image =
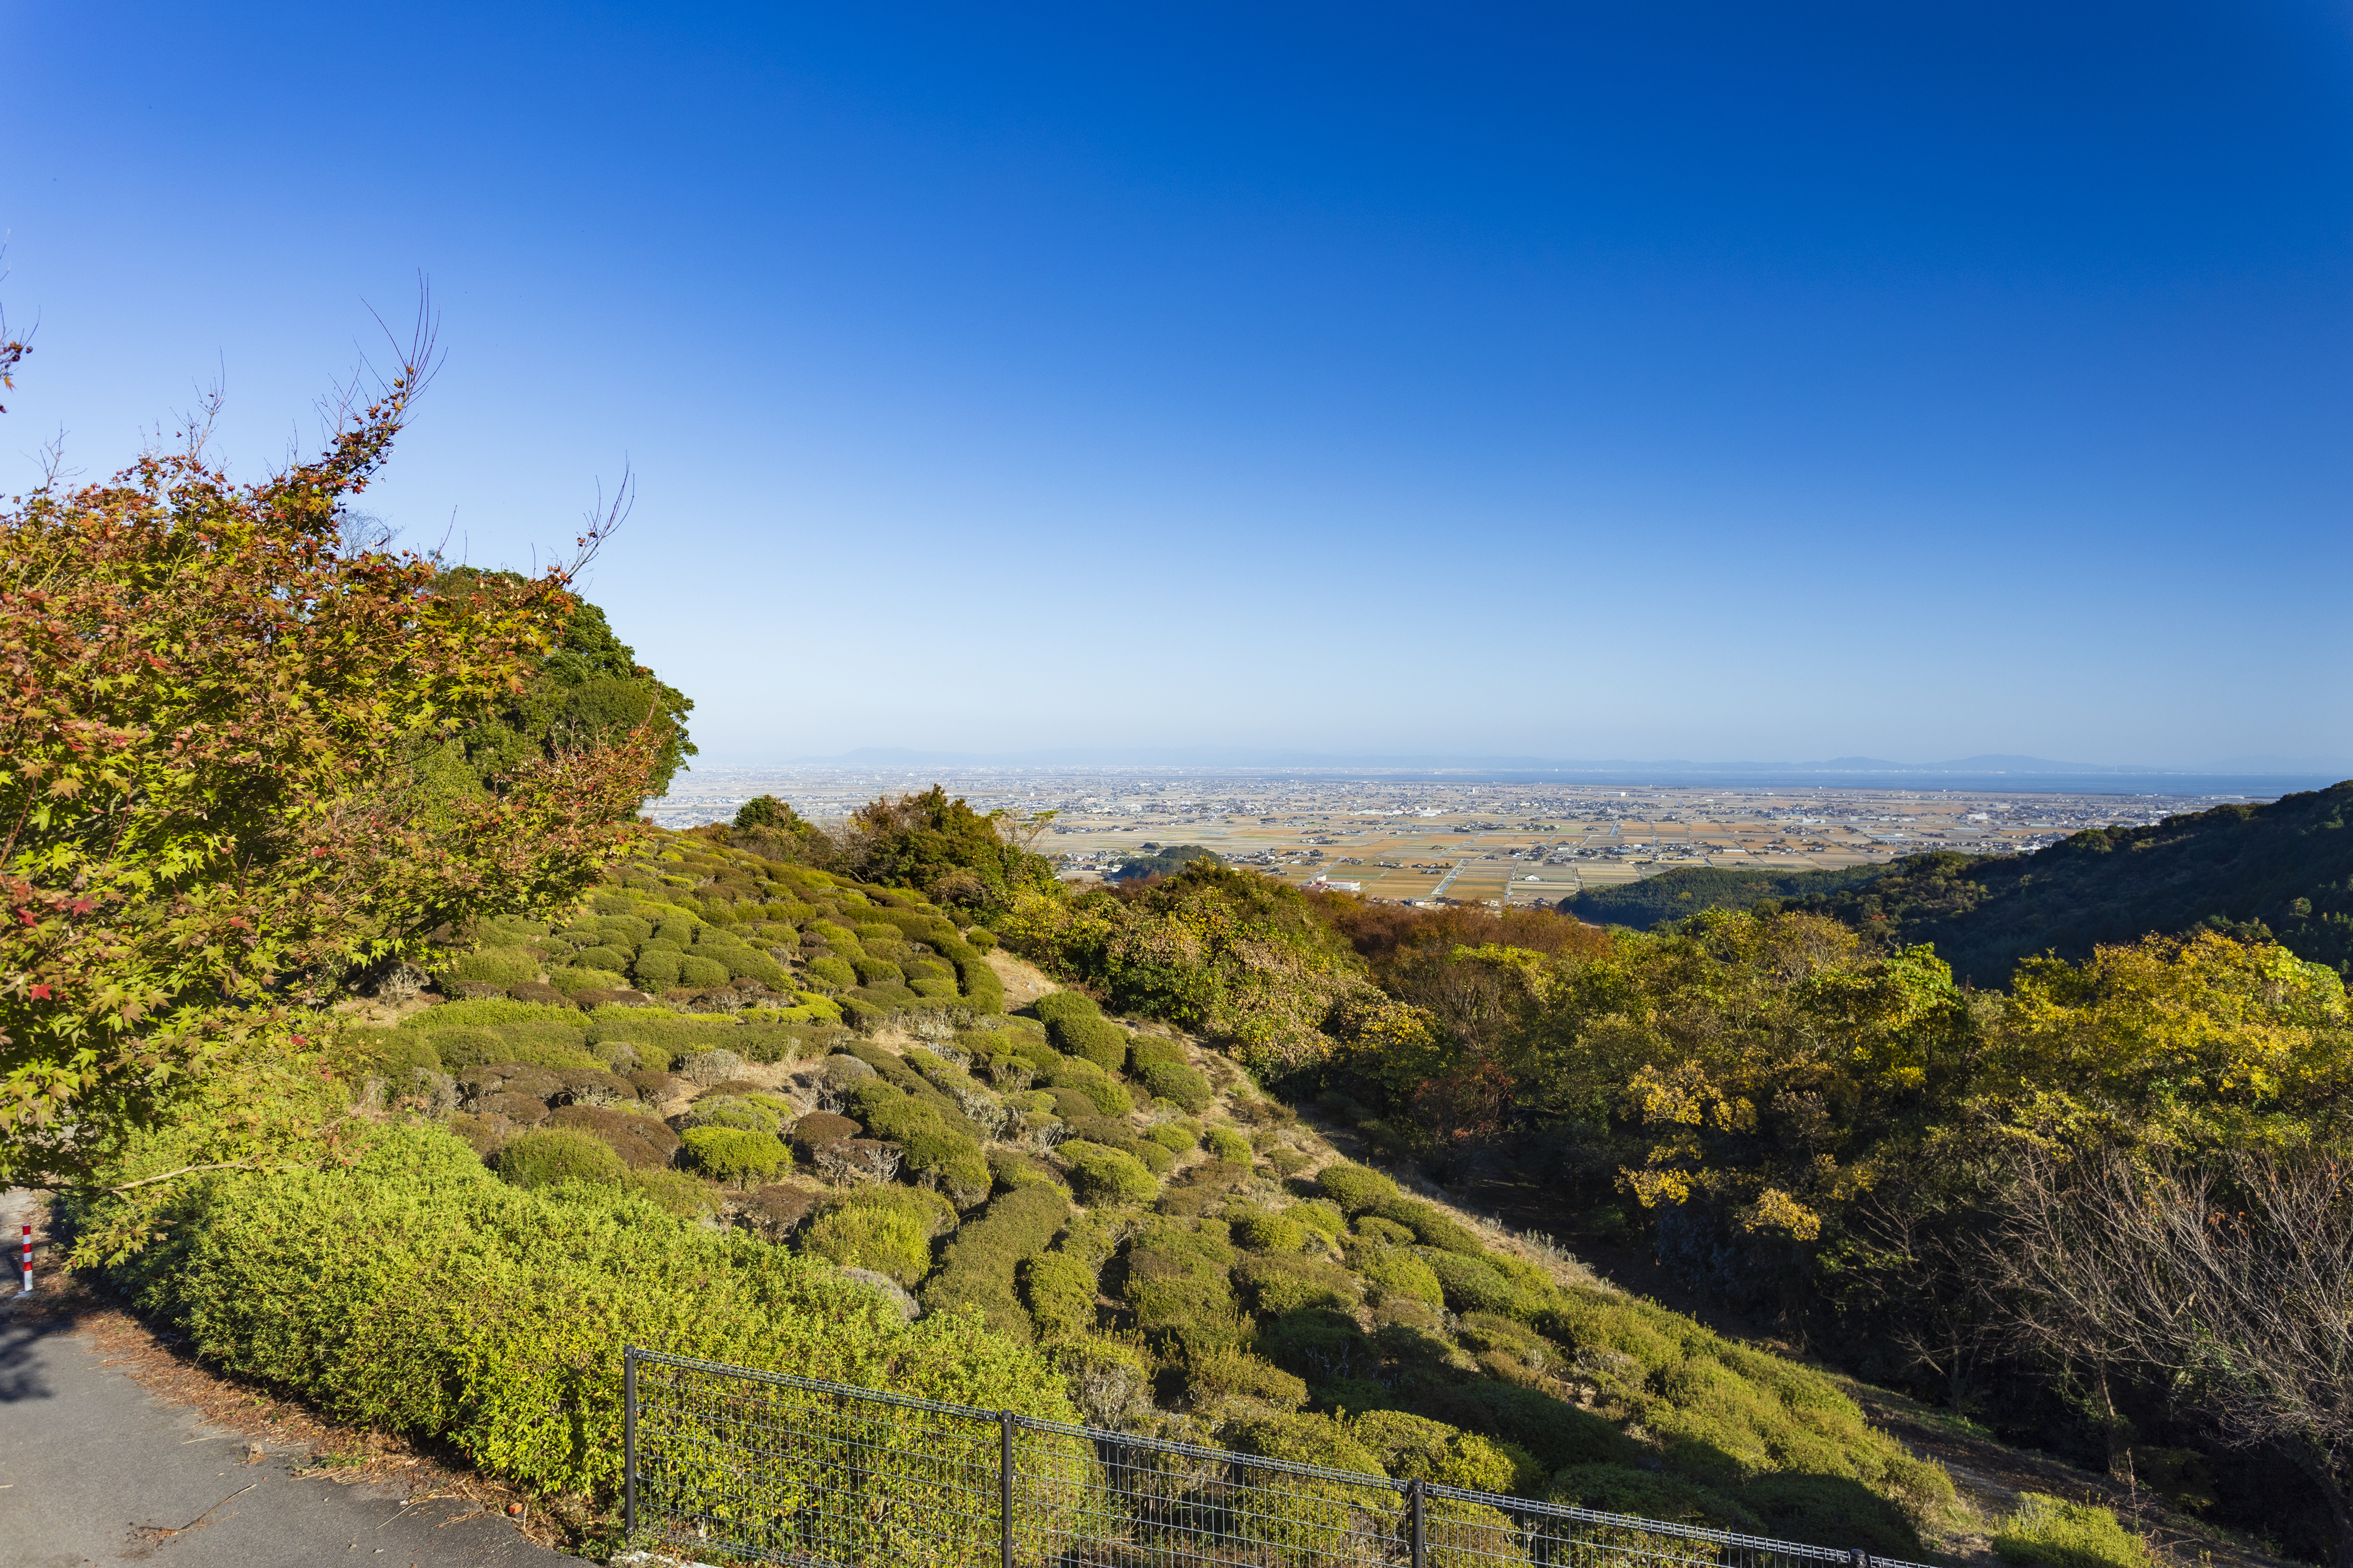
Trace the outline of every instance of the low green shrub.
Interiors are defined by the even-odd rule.
[[[973,1208],[987,1199],[994,1184],[994,1175],[979,1144],[952,1131],[941,1129],[918,1131],[902,1140],[902,1173],[944,1194],[960,1209]]]
[[[984,1215],[962,1226],[946,1244],[938,1272],[925,1285],[919,1298],[929,1310],[967,1306],[978,1309],[992,1330],[1026,1342],[1035,1337],[1034,1324],[1015,1291],[1017,1274],[1022,1263],[1040,1254],[1071,1212],[1069,1200],[1053,1188],[1033,1184],[993,1198]]]
[[[772,1133],[728,1127],[696,1127],[681,1133],[684,1155],[694,1167],[712,1179],[742,1186],[771,1180],[792,1168],[790,1150]]]
[[[575,1104],[561,1107],[551,1112],[546,1124],[551,1128],[571,1129],[596,1136],[611,1148],[632,1171],[669,1167],[680,1146],[679,1136],[657,1118],[611,1109]]]
[[[1215,1159],[1191,1166],[1170,1181],[1159,1205],[1164,1213],[1196,1217],[1209,1214],[1220,1207],[1230,1191],[1250,1179],[1250,1167]]]
[[[731,977],[726,964],[710,958],[690,953],[680,959],[678,986],[697,989],[708,989],[724,986]]]
[[[656,1007],[605,1008],[588,1016],[588,1049],[595,1053],[620,1042],[632,1047],[641,1067],[667,1071],[688,1057],[710,1048],[715,1043],[733,1040],[735,1026],[723,1016],[681,1016]]]
[[[1992,1534],[1993,1550],[2008,1563],[2062,1568],[2144,1568],[2151,1558],[2146,1540],[2124,1527],[2111,1510],[2088,1503],[2071,1503],[2050,1494],[2021,1492],[2019,1509],[2000,1521]]]
[[[929,1272],[932,1261],[929,1230],[920,1218],[903,1210],[868,1205],[838,1207],[818,1215],[802,1233],[799,1250],[809,1256],[824,1258],[843,1267],[863,1268],[881,1273],[911,1289]]]
[[[1008,1192],[1023,1186],[1046,1185],[1067,1191],[1059,1174],[1042,1162],[1015,1151],[992,1148],[987,1152],[987,1159],[998,1188]]]
[[[1379,1521],[1389,1529],[1402,1506],[1395,1490],[1319,1479],[1290,1478],[1282,1488],[1266,1492],[1263,1506],[1236,1513],[1235,1531],[1242,1540],[1287,1561],[1345,1554],[1363,1518]],[[1380,1468],[1374,1455],[1351,1436],[1346,1428],[1328,1416],[1271,1413],[1229,1423],[1220,1434],[1227,1444],[1243,1452],[1336,1470],[1379,1474]]]
[[[499,1032],[489,1028],[464,1027],[432,1031],[427,1034],[446,1070],[458,1071],[491,1063],[522,1060],[551,1069],[598,1067],[597,1059],[583,1047],[552,1043],[526,1042],[519,1045],[503,1038]]]
[[[481,947],[452,959],[447,972],[453,979],[503,987],[537,980],[542,962],[536,954],[519,945]]]
[[[1397,1184],[1390,1178],[1364,1167],[1342,1162],[1326,1166],[1316,1177],[1317,1186],[1322,1195],[1333,1201],[1350,1218],[1382,1203],[1400,1197]]]
[[[1224,1215],[1236,1244],[1257,1253],[1297,1253],[1307,1245],[1308,1228],[1288,1211],[1274,1214],[1250,1203],[1229,1205]]]
[[[1248,1256],[1234,1266],[1231,1275],[1252,1310],[1263,1314],[1281,1314],[1310,1310],[1324,1310],[1353,1313],[1362,1299],[1362,1287],[1354,1273],[1337,1264],[1293,1253]]]
[[[1206,1077],[1187,1063],[1180,1050],[1171,1043],[1144,1036],[1131,1037],[1127,1066],[1129,1073],[1143,1084],[1152,1098],[1168,1100],[1190,1113],[1197,1114],[1212,1103],[1212,1089]]]
[[[1327,1200],[1312,1199],[1296,1204],[1287,1212],[1315,1234],[1327,1239],[1336,1239],[1345,1230],[1345,1222],[1336,1205]]]
[[[1075,1089],[1088,1097],[1106,1117],[1124,1117],[1131,1113],[1134,1105],[1126,1089],[1092,1061],[1074,1057],[1064,1057],[1039,1074],[1038,1082],[1045,1088]]]
[[[631,973],[639,984],[649,991],[659,993],[678,986],[685,955],[674,949],[649,945],[638,952],[631,966]]]
[[[1542,1306],[1541,1300],[1531,1300],[1516,1282],[1484,1259],[1473,1258],[1432,1247],[1418,1248],[1419,1258],[1441,1281],[1447,1307],[1458,1312],[1489,1312],[1517,1317],[1528,1315]]]
[[[629,978],[623,973],[606,969],[573,966],[552,969],[548,974],[548,984],[569,996],[588,991],[613,991],[631,988]]]
[[[981,950],[972,943],[952,938],[937,938],[930,942],[936,951],[955,965],[960,987],[968,1006],[975,1012],[992,1015],[1003,1013],[1005,996],[1002,981],[987,963]]]
[[[1250,1322],[1240,1311],[1229,1276],[1236,1257],[1219,1223],[1156,1218],[1139,1226],[1119,1258],[1119,1290],[1138,1329],[1166,1359],[1191,1361],[1216,1348],[1240,1344],[1249,1337]]]
[[[1068,988],[1049,993],[1033,1003],[1031,1009],[1050,1033],[1057,1023],[1082,1018],[1101,1018],[1103,1015],[1099,1003],[1084,993]]]
[[[397,1027],[432,1033],[456,1027],[491,1027],[527,1022],[556,1022],[576,1031],[581,1027],[581,1016],[575,1007],[535,1005],[500,997],[447,1002],[421,1010],[401,1020]]]
[[[1066,1168],[1071,1191],[1079,1200],[1091,1205],[1114,1205],[1147,1204],[1158,1194],[1159,1184],[1145,1166],[1133,1155],[1113,1148],[1072,1139],[1059,1145],[1055,1152]]]
[[[649,1201],[667,1214],[692,1220],[717,1214],[721,1206],[716,1189],[681,1170],[650,1167],[631,1169],[622,1184],[628,1191]]]
[[[1040,1359],[951,1313],[908,1324],[871,1293],[742,1233],[702,1229],[626,1191],[521,1189],[492,1175],[462,1143],[437,1126],[398,1124],[357,1130],[328,1170],[205,1173],[175,1185],[148,1227],[163,1237],[112,1269],[142,1311],[180,1331],[206,1363],[308,1400],[328,1418],[357,1427],[446,1441],[475,1466],[535,1490],[611,1497],[619,1479],[622,1344],[655,1342],[677,1352],[1070,1422],[1080,1418]],[[84,1221],[105,1225],[124,1199],[100,1199]],[[185,1163],[177,1148],[158,1142],[143,1159]],[[965,1551],[993,1550],[994,1523]]]
[[[1248,1168],[1252,1160],[1253,1152],[1248,1141],[1229,1127],[1213,1127],[1208,1130],[1204,1142],[1215,1158]]]
[[[1175,1154],[1183,1154],[1198,1146],[1199,1140],[1197,1135],[1178,1122],[1169,1121],[1156,1124],[1145,1131],[1145,1136]]]
[[[1040,1341],[1049,1343],[1085,1337],[1094,1332],[1098,1319],[1097,1295],[1099,1287],[1095,1270],[1077,1257],[1065,1252],[1050,1252],[1025,1259],[1019,1269],[1020,1290]]]
[[[1398,1479],[1419,1479],[1458,1489],[1504,1494],[1537,1482],[1533,1459],[1518,1458],[1496,1443],[1434,1420],[1397,1410],[1378,1410],[1361,1415],[1348,1424],[1351,1435],[1377,1458],[1383,1470]]]
[[[1241,1396],[1292,1409],[1306,1402],[1309,1391],[1305,1381],[1235,1345],[1212,1347],[1186,1368],[1186,1390],[1198,1407],[1219,1399]]]
[[[1100,1016],[1058,1016],[1048,1019],[1048,1037],[1057,1049],[1071,1057],[1082,1058],[1107,1072],[1117,1072],[1125,1066],[1128,1056],[1129,1032]]]
[[[1475,1259],[1486,1257],[1486,1247],[1474,1232],[1427,1202],[1400,1196],[1371,1203],[1357,1211],[1359,1215],[1372,1215],[1407,1226],[1421,1245]]]
[[[695,1100],[689,1108],[685,1121],[686,1127],[725,1127],[775,1134],[793,1114],[789,1102],[768,1095],[707,1094]]]
[[[574,1182],[619,1184],[628,1170],[620,1155],[592,1133],[574,1129],[537,1129],[514,1137],[500,1149],[494,1162],[501,1176],[519,1186],[529,1188],[549,1187]]]
[[[433,1038],[420,1031],[352,1026],[342,1028],[335,1037],[337,1050],[353,1078],[373,1075],[394,1079],[416,1069],[439,1071],[443,1066]]]
[[[1555,1475],[1545,1491],[1545,1500],[1561,1505],[1631,1515],[1670,1522],[1763,1533],[1764,1524],[1721,1492],[1673,1477],[1635,1468],[1630,1463],[1587,1462],[1565,1467]],[[1661,1547],[1672,1541],[1680,1548],[1680,1538],[1662,1537]]]
[[[860,976],[849,962],[839,957],[828,955],[813,960],[805,966],[804,974],[812,983],[834,990],[845,990],[859,984]]]
[[[636,959],[632,950],[614,944],[600,943],[576,952],[567,966],[573,969],[611,973],[620,973],[629,971]],[[551,976],[561,970],[551,971]]]
[[[1444,1285],[1434,1270],[1418,1256],[1400,1247],[1368,1247],[1354,1250],[1351,1260],[1366,1283],[1382,1297],[1402,1296],[1435,1306],[1444,1300]]]

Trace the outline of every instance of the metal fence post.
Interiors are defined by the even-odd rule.
[[[1001,1568],[1013,1568],[1015,1552],[1014,1490],[1015,1441],[1017,1417],[1012,1411],[1000,1411],[1000,1462]]]
[[[1410,1568],[1425,1568],[1426,1547],[1425,1541],[1425,1499],[1423,1479],[1417,1478],[1409,1482],[1408,1489],[1410,1522]]]
[[[637,1531],[637,1451],[636,1436],[638,1407],[637,1379],[637,1348],[625,1345],[624,1412],[625,1530],[627,1539],[634,1542]]]

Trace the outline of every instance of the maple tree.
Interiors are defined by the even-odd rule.
[[[576,603],[567,584],[617,517],[593,522],[575,561],[530,579],[500,577],[459,596],[436,591],[442,567],[429,556],[353,544],[349,506],[384,466],[427,376],[431,331],[425,328],[374,398],[343,397],[322,453],[255,483],[236,483],[206,457],[201,420],[177,452],[149,451],[108,481],[70,489],[52,479],[0,512],[0,1180],[20,1184],[89,1185],[129,1132],[192,1100],[246,1059],[282,1062],[315,1045],[326,1004],[373,975],[422,956],[435,930],[485,913],[549,911],[570,904],[624,844],[659,751],[644,728],[593,747],[527,754],[486,787],[448,760],[536,671]]]

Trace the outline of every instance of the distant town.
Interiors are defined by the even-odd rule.
[[[2124,793],[2102,795],[1823,786],[1530,785],[1525,783],[1160,771],[703,769],[687,774],[644,815],[676,829],[731,817],[744,800],[773,793],[818,821],[838,821],[875,795],[943,785],[983,810],[1004,810],[1034,826],[1034,847],[1056,858],[1067,879],[1096,881],[1138,856],[1190,844],[1300,884],[1320,883],[1384,900],[1541,904],[1683,865],[1797,871],[1844,868],[1937,848],[1981,854],[2032,851],[2087,827],[2143,825],[2251,796]]]

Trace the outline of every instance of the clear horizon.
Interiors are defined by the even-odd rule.
[[[1080,748],[1564,758],[1954,759],[1991,752],[2146,767],[2344,758],[2353,698],[2341,628],[2353,420],[2353,22],[2340,5],[1879,6],[1152,9],[889,7],[849,13],[411,9],[401,22],[317,8],[6,10],[15,89],[0,110],[1,305],[37,338],[0,423],[0,490],[23,489],[61,429],[69,466],[100,477],[219,379],[229,398],[218,450],[248,475],[316,440],[312,405],[432,289],[448,359],[371,505],[411,543],[528,568],[629,465],[638,508],[586,584],[642,659],[691,696],[707,763],[898,747],[981,754]]]

